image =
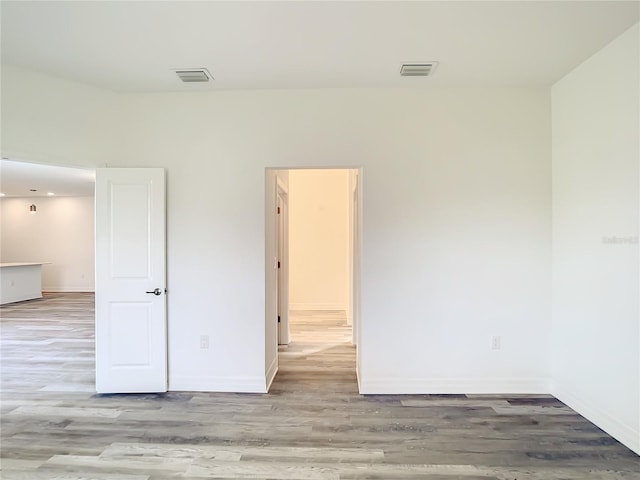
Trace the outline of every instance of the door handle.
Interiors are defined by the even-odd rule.
[[[152,291],[146,291],[147,294],[153,294],[157,296],[160,296],[162,294],[162,290],[161,292],[160,288],[156,288]]]

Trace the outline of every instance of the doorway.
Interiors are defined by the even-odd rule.
[[[94,204],[95,170],[34,163],[23,160],[1,159],[0,170],[2,178],[2,190],[0,197],[0,244],[0,263],[42,262],[42,290],[46,292],[66,293],[75,292],[94,292]]]
[[[359,179],[362,172],[358,169],[267,169],[265,291],[267,390],[278,371],[278,360],[293,355],[314,352],[340,345],[347,345],[355,351],[359,336],[359,328],[361,224]],[[354,360],[351,370],[355,373],[358,362]]]
[[[30,300],[8,303],[2,306],[3,328],[3,366],[12,375],[6,377],[7,392],[11,390],[11,380],[21,390],[27,389],[37,392],[95,392],[94,347],[94,265],[94,204],[95,170],[90,168],[79,168],[3,158],[0,162],[2,189],[0,194],[0,263],[21,263],[42,262],[41,281]],[[24,277],[3,274],[3,293],[21,290]]]

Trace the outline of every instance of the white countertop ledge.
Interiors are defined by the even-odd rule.
[[[51,262],[15,262],[13,263],[0,263],[0,268],[7,267],[33,266],[49,264]]]

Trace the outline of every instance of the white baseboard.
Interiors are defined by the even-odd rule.
[[[427,378],[376,378],[368,379],[359,377],[359,393],[364,394],[549,394],[549,382],[547,378],[455,378],[445,379],[437,378],[433,379]]]
[[[265,377],[215,377],[207,376],[205,377],[178,377],[169,379],[169,391],[221,392],[232,393],[267,393]]]
[[[289,311],[307,311],[311,310],[328,311],[347,311],[347,306],[342,304],[322,303],[289,303]]]
[[[631,426],[621,421],[609,412],[603,410],[585,399],[585,396],[571,389],[559,385],[555,382],[551,383],[551,393],[558,399],[626,446],[640,456],[640,426]]]
[[[276,352],[276,355],[274,359],[268,369],[266,373],[266,391],[268,392],[274,380],[278,370],[278,356]]]
[[[94,293],[96,288],[84,286],[43,286],[41,291],[48,293]]]

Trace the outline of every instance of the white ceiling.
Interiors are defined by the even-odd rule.
[[[278,88],[462,86],[548,86],[639,20],[640,3],[636,1],[532,1],[528,2],[394,1],[317,2],[305,1],[274,2],[152,1],[61,2],[1,1],[2,61],[121,92]],[[432,60],[441,62],[433,78],[399,78],[400,63]],[[216,79],[208,84],[181,84],[171,69],[206,66]]]
[[[5,194],[5,197],[27,197],[48,196],[49,191],[57,196],[90,196],[94,194],[95,170],[62,167],[21,162],[2,159],[0,163],[0,192]],[[31,188],[38,191],[30,192]]]
[[[549,86],[640,19],[640,1],[529,1],[468,2],[458,1],[287,1],[283,2],[207,1],[67,1],[0,1],[1,61],[120,92],[144,92],[276,88],[475,86]],[[0,191],[7,196],[46,195],[50,190],[58,195],[93,195],[95,173],[91,171],[2,160],[0,164]],[[208,84],[181,84],[172,69],[205,66],[216,78]],[[437,61],[441,62],[431,78],[399,77],[401,62]]]

